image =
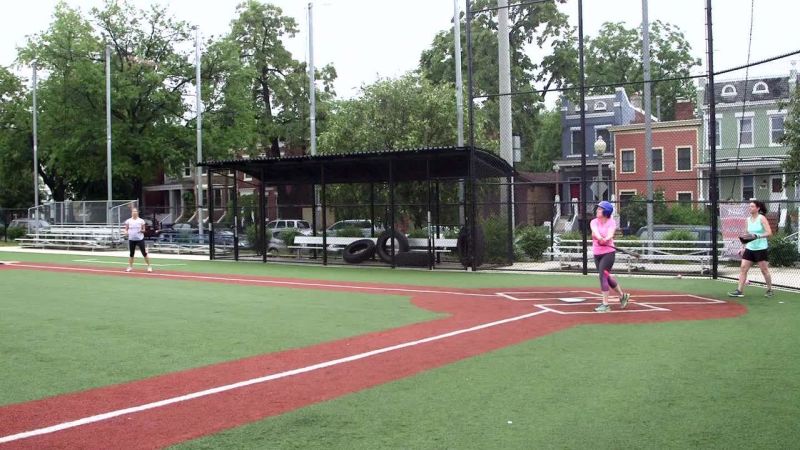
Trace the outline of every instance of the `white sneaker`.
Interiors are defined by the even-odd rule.
[[[152,267],[148,265],[147,270],[147,272],[153,272]]]
[[[125,270],[126,272],[130,272],[132,271],[132,267],[130,266],[128,266]]]

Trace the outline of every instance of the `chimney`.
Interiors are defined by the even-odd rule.
[[[642,109],[642,96],[638,94],[634,94],[630,96],[629,100],[632,106],[641,110]]]
[[[690,120],[695,118],[695,110],[694,105],[692,101],[687,99],[677,99],[675,106],[675,120]]]

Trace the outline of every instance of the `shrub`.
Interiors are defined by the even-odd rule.
[[[245,229],[245,233],[247,240],[250,245],[250,249],[258,250],[262,248],[261,242],[259,240],[258,232],[257,228],[255,224],[250,224]],[[270,229],[266,229],[266,239],[268,243],[272,238],[272,232]]]
[[[336,237],[363,237],[363,233],[360,228],[354,227],[345,227],[336,231]]]
[[[673,205],[672,207],[662,210],[659,214],[654,217],[655,223],[666,224],[704,225],[710,224],[710,217],[706,208],[695,208],[685,205]]]
[[[506,219],[498,216],[492,216],[484,221],[482,225],[485,239],[485,261],[489,263],[508,263],[508,245],[510,237],[508,231],[508,223]]]
[[[545,227],[531,227],[524,227],[518,231],[518,236],[517,245],[523,254],[535,260],[539,260],[550,245],[550,240],[549,229]]]
[[[666,241],[694,241],[696,237],[688,230],[679,229],[673,230],[665,234],[664,239]],[[673,243],[664,244],[665,247],[676,248],[685,248],[690,250],[688,251],[675,251],[676,254],[681,254],[690,253],[694,245],[690,243],[683,244],[683,243]]]
[[[615,242],[619,247],[624,248],[629,248],[634,247],[632,248],[643,247],[639,237],[635,235],[630,235],[628,236],[624,236],[617,238],[615,238]]]
[[[12,240],[24,237],[27,233],[27,229],[24,227],[9,227],[7,230],[7,238],[11,240]]]
[[[795,243],[786,238],[786,234],[782,233],[775,233],[769,240],[769,264],[776,267],[792,267],[796,261],[800,261],[800,254]]]
[[[295,229],[285,229],[280,232],[280,239],[287,245],[293,245],[295,237],[301,234],[299,230]]]
[[[418,228],[410,231],[408,235],[409,238],[427,238],[428,236],[425,229]]]

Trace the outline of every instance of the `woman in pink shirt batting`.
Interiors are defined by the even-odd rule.
[[[609,201],[602,201],[597,205],[595,218],[591,221],[590,226],[592,237],[592,249],[597,269],[599,274],[603,299],[602,304],[595,308],[595,312],[609,312],[611,308],[608,303],[609,287],[617,292],[622,310],[627,307],[630,294],[623,293],[616,279],[610,274],[615,260],[614,236],[616,229],[616,221],[612,218],[613,206]]]

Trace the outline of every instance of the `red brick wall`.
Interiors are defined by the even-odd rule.
[[[678,192],[692,192],[692,200],[698,200],[696,175],[697,171],[696,166],[698,162],[698,140],[699,130],[695,127],[686,127],[670,129],[653,129],[653,148],[663,148],[663,172],[653,172],[654,186],[655,190],[664,189],[666,201],[676,200]],[[646,172],[646,157],[643,151],[644,145],[644,130],[614,132],[615,164],[615,190],[618,198],[621,191],[636,190],[639,195],[645,195],[647,191]],[[677,147],[692,147],[692,167],[690,171],[677,172]],[[635,149],[635,173],[622,173],[622,150]],[[692,180],[675,180],[675,179],[690,179]]]

